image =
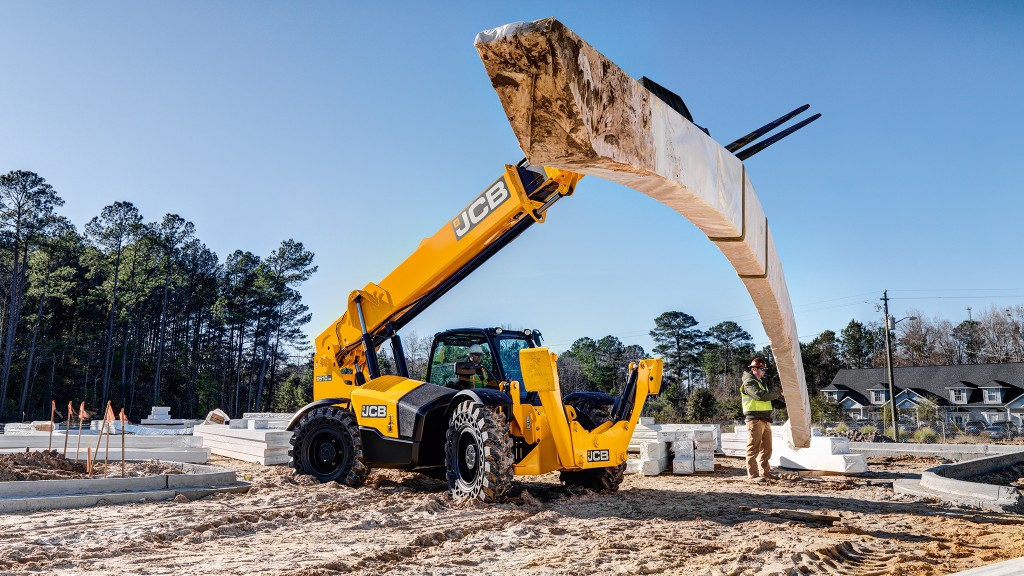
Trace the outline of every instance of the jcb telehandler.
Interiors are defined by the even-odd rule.
[[[627,446],[647,396],[660,392],[663,360],[653,358],[631,363],[623,390],[617,398],[594,391],[561,396],[555,355],[543,347],[537,330],[453,329],[435,334],[424,382],[410,376],[398,330],[533,224],[543,222],[549,208],[561,198],[572,194],[581,174],[529,165],[525,162],[506,166],[505,173],[476,197],[445,227],[421,242],[418,248],[384,280],[350,293],[345,314],[317,338],[314,366],[314,401],[300,410],[288,425],[293,432],[291,453],[293,468],[323,481],[336,481],[353,487],[362,484],[373,467],[406,469],[446,478],[452,497],[500,501],[516,475],[534,475],[560,470],[563,482],[598,489],[617,490],[625,468]],[[382,375],[378,360],[378,348],[390,341],[396,375]]]

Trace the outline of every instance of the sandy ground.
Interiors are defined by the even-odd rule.
[[[185,500],[0,516],[0,573],[231,574],[481,575],[486,574],[832,574],[939,575],[1024,555],[1024,516],[969,509],[893,494],[891,479],[912,476],[938,462],[930,459],[872,459],[865,477],[787,475],[772,484],[750,484],[744,479],[740,459],[719,458],[716,473],[688,476],[628,477],[618,493],[600,494],[564,489],[551,474],[518,484],[511,501],[500,505],[450,502],[443,484],[412,473],[376,470],[361,489],[313,483],[282,466],[266,468],[218,458],[212,463],[235,468],[255,486],[249,494],[216,496],[192,502]]]

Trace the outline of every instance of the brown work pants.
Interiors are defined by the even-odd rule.
[[[751,420],[746,423],[748,438],[746,450],[746,462],[748,477],[755,478],[759,476],[768,477],[769,473],[769,462],[772,452],[772,432],[770,423],[763,420]]]

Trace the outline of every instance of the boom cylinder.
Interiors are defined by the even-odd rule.
[[[361,336],[365,354],[367,366],[371,380],[380,376],[378,361],[375,348],[372,341],[372,337],[367,331],[365,320],[362,307],[361,298],[357,297],[355,300],[355,304],[358,314],[362,335]]]

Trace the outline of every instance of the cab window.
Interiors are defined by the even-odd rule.
[[[520,350],[530,347],[528,342],[521,338],[511,337],[513,338],[500,338],[498,341],[498,352],[500,356],[501,363],[505,371],[505,378],[510,381],[514,380],[518,381],[522,384],[523,379],[519,354]]]
[[[474,343],[483,349],[483,357],[480,364],[488,371],[494,373],[494,361],[489,347],[482,334],[478,335],[459,334],[436,340],[430,356],[429,377],[429,382],[443,387],[449,382],[458,380],[453,368],[456,361],[469,361],[468,350]]]

